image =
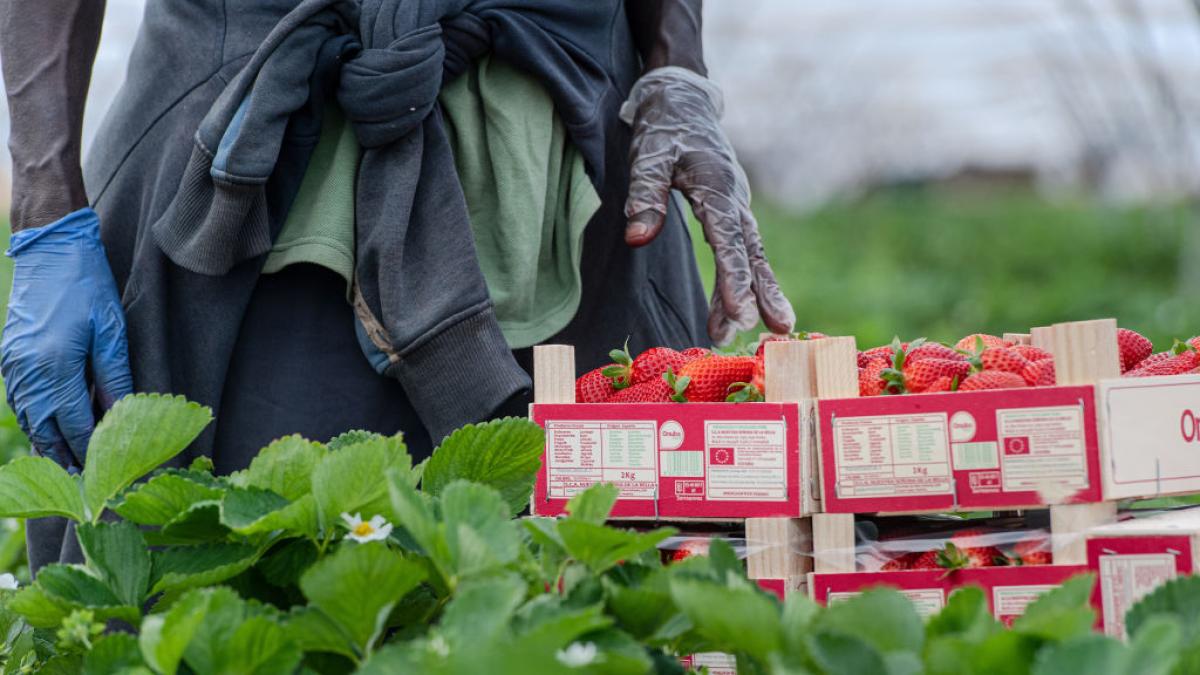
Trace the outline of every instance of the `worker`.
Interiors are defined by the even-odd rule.
[[[3,0],[0,52],[11,122],[13,287],[0,352],[8,399],[36,452],[76,471],[82,467],[95,418],[130,391],[178,393],[213,408],[216,420],[176,462],[207,454],[221,473],[244,468],[262,445],[290,433],[321,440],[351,428],[403,434],[417,460],[457,426],[512,412],[520,415],[529,398],[530,346],[547,341],[576,345],[579,366],[600,365],[607,350],[629,338],[631,348],[726,343],[761,320],[776,333],[790,331],[795,318],[767,263],[752,214],[747,180],[721,127],[722,96],[707,76],[701,48],[701,0],[157,0],[148,3],[123,84],[81,167],[81,123],[105,7],[103,0]],[[29,522],[31,566],[78,557],[77,543],[60,518]],[[706,304],[683,212],[671,189],[689,201],[716,259],[714,293]]]

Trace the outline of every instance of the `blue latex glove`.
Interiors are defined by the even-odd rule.
[[[99,218],[91,208],[83,208],[43,227],[26,229],[13,234],[8,255],[15,260],[13,283],[0,350],[0,371],[4,378],[9,402],[23,431],[28,435],[36,451],[72,470],[82,466],[95,422],[88,382],[93,383],[102,409],[132,390],[124,315],[116,285],[99,236]]]

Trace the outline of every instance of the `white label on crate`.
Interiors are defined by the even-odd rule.
[[[1024,614],[1025,608],[1043,594],[1057,587],[1056,585],[1030,585],[993,587],[993,611],[996,618],[1009,617],[1015,617]]]
[[[708,500],[765,501],[782,501],[787,499],[786,438],[786,424],[781,421],[705,421],[706,488]]]
[[[995,469],[999,467],[999,458],[998,447],[995,442],[987,441],[988,442],[952,443],[954,469],[965,471],[970,470]]]
[[[918,614],[925,619],[940,612],[945,607],[945,591],[941,589],[896,589],[913,603]],[[846,601],[861,594],[858,590],[853,592],[829,592],[826,601],[828,605]]]
[[[1002,458],[1003,487],[1005,491],[1045,490],[1048,484],[1074,491],[1088,487],[1086,459],[1086,444],[1082,405],[997,410],[997,432]]]
[[[661,477],[682,478],[702,478],[704,474],[704,453],[700,451],[665,451],[659,453],[660,465],[660,473]]]
[[[621,499],[654,499],[657,495],[657,424],[653,421],[555,421],[546,422],[548,495],[552,498],[569,498],[598,482],[610,482],[618,486]]]
[[[1159,492],[1200,491],[1200,377],[1175,376],[1107,382],[1102,385],[1102,397],[1104,429],[1112,468],[1111,481],[1115,486],[1114,497],[1154,495]]]
[[[1103,619],[1106,634],[1120,638],[1125,637],[1125,613],[1145,595],[1176,576],[1176,566],[1175,555],[1168,553],[1151,554],[1101,555],[1099,559],[1099,569]]]
[[[949,450],[947,414],[943,413],[834,418],[833,424],[838,496],[842,498],[866,498],[884,496],[909,496],[948,495],[953,493]]]
[[[693,669],[698,671],[702,668],[707,668],[709,675],[737,675],[736,662],[736,658],[734,655],[718,652],[705,652],[693,654],[691,658],[691,662]]]

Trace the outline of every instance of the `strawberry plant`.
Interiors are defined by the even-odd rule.
[[[139,394],[120,401],[98,426],[81,476],[69,474],[47,459],[26,456],[0,468],[0,517],[64,516],[73,520],[85,563],[44,566],[32,584],[0,583],[0,673],[254,674],[327,673],[680,673],[678,654],[725,652],[736,656],[739,673],[1125,673],[1185,673],[1200,645],[1194,622],[1200,587],[1193,578],[1174,582],[1149,595],[1128,617],[1131,639],[1125,643],[1092,633],[1095,616],[1088,603],[1094,580],[1084,576],[1042,596],[1008,630],[992,618],[984,593],[971,587],[952,594],[944,610],[924,623],[912,604],[896,591],[873,590],[824,610],[798,592],[782,602],[747,579],[734,549],[720,537],[665,566],[656,547],[675,532],[669,528],[635,531],[605,524],[618,493],[613,486],[595,485],[572,498],[566,518],[522,518],[542,452],[543,433],[528,420],[508,419],[466,427],[448,436],[428,461],[414,465],[401,438],[354,431],[322,444],[291,435],[266,446],[244,471],[218,477],[203,458],[183,468],[167,466],[211,419],[208,410],[177,397]]]

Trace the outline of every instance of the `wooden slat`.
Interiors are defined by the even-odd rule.
[[[1073,385],[1092,384],[1102,379],[1120,377],[1120,363],[1117,342],[1117,324],[1115,319],[1058,323],[1051,327],[1052,346],[1051,351],[1054,355],[1057,385]]]
[[[767,402],[797,402],[816,397],[816,382],[814,370],[812,366],[812,347],[815,341],[772,341],[766,343],[764,350],[765,372],[766,376],[764,396]]]
[[[785,579],[811,571],[811,558],[807,553],[812,547],[812,535],[810,518],[748,518],[745,523],[747,546],[747,576],[752,579]]]
[[[1052,506],[1050,510],[1053,557],[1054,564],[1087,564],[1086,535],[1092,527],[1114,522],[1116,518],[1117,502],[1100,502],[1089,504],[1072,504]]]
[[[856,570],[854,514],[814,514],[812,518],[813,564],[814,571],[819,573],[852,572]]]
[[[1051,327],[1047,326],[1043,327],[1035,327],[1031,329],[1030,338],[1030,345],[1051,352],[1053,339],[1051,333]]]
[[[859,392],[857,368],[857,349],[854,336],[824,338],[810,342],[814,353],[814,363],[816,374],[817,392],[818,398],[825,399],[857,397]]]
[[[534,347],[534,403],[575,403],[575,368],[573,347],[566,345],[540,345]]]

